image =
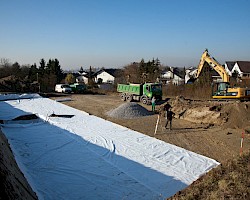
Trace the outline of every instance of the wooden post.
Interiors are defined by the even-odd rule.
[[[244,134],[244,130],[242,130],[241,144],[240,151],[240,155],[241,157],[243,152],[243,148]]]
[[[160,116],[159,114],[158,116],[155,129],[154,135],[156,135],[157,130],[159,122]]]

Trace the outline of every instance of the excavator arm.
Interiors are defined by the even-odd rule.
[[[229,76],[223,66],[220,65],[214,58],[210,57],[210,56],[207,49],[206,49],[202,55],[200,61],[200,63],[199,63],[196,77],[198,78],[205,64],[205,63],[209,63],[207,64],[214,69],[221,77],[224,83],[225,82],[229,82]]]

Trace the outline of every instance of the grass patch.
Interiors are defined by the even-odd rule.
[[[175,195],[168,199],[173,200],[181,200],[202,199],[206,200],[229,199],[236,199],[245,200],[250,199],[250,151],[242,156],[235,160],[230,161],[217,167],[217,168],[212,170],[184,190],[179,192]]]

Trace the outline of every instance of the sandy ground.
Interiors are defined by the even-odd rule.
[[[168,130],[164,129],[165,121],[164,117],[160,117],[160,121],[156,136],[154,135],[155,127],[158,116],[158,114],[154,114],[149,116],[132,119],[117,119],[109,117],[106,112],[116,108],[123,103],[117,94],[113,95],[87,95],[73,95],[67,96],[72,101],[66,101],[62,103],[121,125],[167,142],[214,159],[222,163],[235,157],[239,156],[240,150],[240,143],[243,129],[246,132],[244,142],[244,146],[243,151],[249,151],[250,147],[250,103],[232,103],[228,102],[222,103],[192,101],[174,98],[167,101],[171,103],[176,116],[173,121],[173,130]],[[3,134],[0,131],[0,180],[1,184],[0,199],[35,199],[37,198],[20,171],[14,159],[13,155]],[[139,103],[147,109],[151,111],[151,106]],[[66,97],[55,97],[51,99],[61,99]],[[156,109],[159,110],[161,105],[157,104]],[[211,112],[210,110],[217,110]],[[162,101],[161,104],[166,102]]]
[[[168,130],[164,129],[165,121],[164,117],[160,117],[160,121],[156,136],[154,132],[158,114],[134,119],[118,119],[112,118],[106,115],[106,112],[116,108],[123,103],[120,99],[118,95],[72,95],[71,97],[72,101],[67,101],[62,103],[70,106],[121,125],[167,142],[214,159],[222,163],[239,155],[240,151],[240,144],[243,128],[246,128],[249,123],[250,126],[250,112],[246,111],[243,116],[239,108],[238,103],[236,107],[234,103],[228,103],[222,104],[222,110],[219,117],[213,119],[212,115],[208,117],[210,121],[204,117],[202,118],[189,119],[197,122],[187,121],[178,117],[173,119],[173,130]],[[189,102],[188,108],[199,109],[207,111],[207,108],[215,105],[214,103],[204,102]],[[243,150],[245,151],[250,149],[250,134],[245,134],[244,146]],[[173,107],[173,111],[176,111],[187,102],[179,102],[180,106],[173,101],[169,100],[169,101]],[[151,110],[151,106],[140,104],[149,110]],[[233,109],[239,110],[239,113],[235,113]],[[156,105],[156,109],[159,109],[160,105]],[[204,121],[208,121],[211,123],[204,123]],[[188,120],[188,116],[184,118]],[[189,116],[193,116],[190,113]]]

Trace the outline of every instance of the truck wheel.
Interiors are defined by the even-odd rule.
[[[129,103],[130,102],[133,100],[133,96],[132,95],[128,95],[126,99]]]
[[[124,101],[126,100],[126,94],[122,93],[121,96],[121,100]]]
[[[141,102],[144,104],[148,104],[148,98],[146,96],[142,96],[141,98]]]

